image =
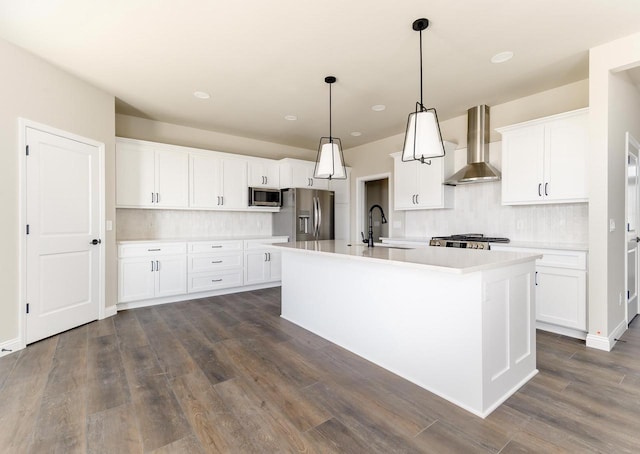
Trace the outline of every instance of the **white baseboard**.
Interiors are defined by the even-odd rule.
[[[234,287],[205,292],[183,294],[172,296],[139,301],[126,302],[117,304],[117,310],[123,310],[139,308],[176,302],[203,298],[228,294],[237,293],[268,288],[277,287],[281,285],[281,281],[277,281],[260,284],[248,285],[238,287]]]
[[[611,350],[617,341],[624,333],[627,329],[627,324],[624,319],[613,331],[608,337],[590,334],[588,334],[586,340],[586,346],[588,347],[597,349],[605,351],[611,351]]]
[[[113,304],[115,305],[107,306],[105,309],[103,318],[107,318],[113,316],[117,314],[117,305]]]
[[[16,338],[0,343],[0,357],[7,355],[20,350],[26,347],[22,343],[19,338]]]
[[[544,331],[551,332],[562,335],[578,339],[585,340],[588,334],[584,331],[574,329],[546,323],[537,321],[536,324],[536,329]]]

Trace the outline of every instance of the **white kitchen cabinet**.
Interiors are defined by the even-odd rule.
[[[186,293],[186,280],[187,274],[185,248],[184,243],[140,243],[128,245],[120,245],[119,250],[118,272],[119,280],[119,290],[118,303],[164,297]]]
[[[201,241],[188,243],[188,292],[193,293],[226,288],[243,286],[243,240],[222,240],[220,241]]]
[[[537,328],[578,338],[585,339],[587,330],[587,295],[586,291],[587,265],[587,252],[580,250],[566,250],[527,248],[515,247],[500,244],[491,246],[491,250],[536,253],[543,254],[542,258],[536,261],[535,285],[536,299],[536,314]]]
[[[283,188],[309,188],[325,190],[329,189],[329,179],[317,179],[313,177],[315,166],[315,162],[287,158],[280,161],[280,186]]]
[[[268,247],[268,244],[281,243],[286,242],[288,238],[282,237],[266,240],[245,240],[244,279],[246,285],[256,284],[270,282],[275,282],[281,280],[281,251]]]
[[[189,154],[189,207],[194,208],[221,210],[246,209],[248,205],[247,178],[247,161],[243,159],[237,159],[224,157],[219,154],[202,152],[198,153],[194,152]]]
[[[502,135],[502,204],[507,205],[586,202],[588,198],[586,179],[586,159],[588,143],[588,110],[586,108],[497,129]]]
[[[118,207],[157,208],[186,208],[188,204],[188,156],[185,152],[167,150],[160,147],[155,147],[151,144],[119,138],[116,143],[116,203]]]
[[[456,145],[452,144],[447,146],[447,154],[442,158],[436,158],[429,160],[430,164],[423,164],[418,161],[402,162],[401,153],[393,153],[394,165],[394,210],[413,210],[443,208],[452,208],[454,204],[453,194],[454,188],[443,184],[444,180],[453,173],[453,156],[451,152]]]
[[[273,160],[256,158],[251,158],[248,162],[248,183],[249,187],[253,187],[280,188],[280,166],[278,162]]]
[[[350,193],[351,173],[352,169],[350,167],[346,167],[347,179],[335,179],[329,180],[328,189],[334,192],[334,198],[335,204],[350,204]]]

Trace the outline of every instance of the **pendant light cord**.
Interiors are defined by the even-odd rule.
[[[330,94],[329,99],[329,108],[330,126],[330,132],[329,137],[330,143],[334,142],[332,140],[332,93],[331,89],[332,83],[329,83]]]
[[[424,110],[423,99],[423,59],[422,38],[422,30],[419,30],[420,42],[420,105],[421,111]]]

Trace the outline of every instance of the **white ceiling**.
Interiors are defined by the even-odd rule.
[[[341,138],[345,149],[405,131],[406,117],[419,97],[418,33],[410,27],[415,18],[427,17],[432,23],[424,35],[425,106],[437,108],[440,121],[463,114],[475,103],[493,105],[588,77],[588,48],[640,31],[640,0],[429,0],[326,0],[322,1],[288,0],[182,0],[0,0],[0,36],[116,96],[116,112],[312,149],[316,148],[320,137],[328,134],[328,88],[323,77],[334,74],[338,80],[333,87],[333,135]],[[505,64],[491,64],[490,56],[504,50],[512,50],[516,56]],[[196,90],[210,92],[210,100],[196,99],[192,94]],[[376,103],[388,106],[382,113],[370,110]],[[284,115],[297,115],[298,121],[285,121]],[[349,135],[356,130],[363,134],[359,137]]]

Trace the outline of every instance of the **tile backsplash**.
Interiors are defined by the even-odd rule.
[[[574,243],[588,243],[588,203],[509,206],[502,206],[501,201],[501,182],[493,182],[455,186],[455,208],[434,210],[409,211],[405,212],[405,237],[426,237],[466,233],[480,233],[490,236],[508,237],[513,241],[528,241]]]
[[[272,232],[272,213],[208,211],[133,209],[117,209],[116,216],[116,234],[119,241],[128,240],[187,238],[195,238],[229,236],[270,236]]]

